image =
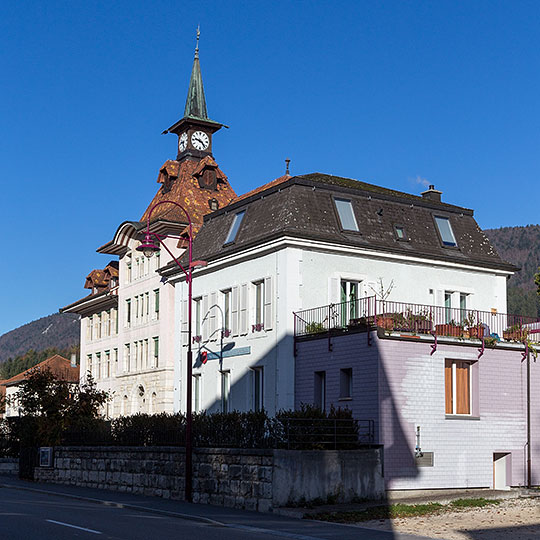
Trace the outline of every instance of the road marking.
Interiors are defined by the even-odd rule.
[[[289,538],[297,540],[324,540],[324,537],[317,537],[275,530],[270,529],[266,529],[248,526],[237,524],[227,524],[224,526],[231,528],[236,528],[256,533],[267,534]]]
[[[48,519],[45,521],[52,523],[68,527],[77,529],[96,534],[102,534],[102,532],[74,525],[66,523]]]

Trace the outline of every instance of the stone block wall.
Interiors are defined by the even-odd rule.
[[[14,475],[18,474],[18,469],[19,467],[18,462],[19,462],[18,458],[0,458],[0,475]]]
[[[336,497],[344,502],[357,498],[380,498],[384,492],[382,448],[371,448],[343,451],[311,451],[307,452],[282,450],[211,449],[199,448],[193,452],[193,502],[265,512],[275,507],[306,500]],[[184,448],[170,447],[55,447],[54,468],[35,468],[35,481],[49,482],[112,490],[182,500],[184,496]]]

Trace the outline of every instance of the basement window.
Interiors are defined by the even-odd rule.
[[[229,231],[225,244],[227,244],[235,241],[237,234],[245,214],[245,210],[237,213],[234,217],[233,222]]]
[[[352,206],[352,202],[350,200],[342,199],[335,198],[334,200],[343,230],[350,231],[359,231],[357,223]]]
[[[448,217],[434,216],[438,231],[442,242],[444,246],[454,247],[458,246]]]

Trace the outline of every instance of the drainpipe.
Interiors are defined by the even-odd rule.
[[[530,490],[532,485],[531,472],[531,442],[530,419],[531,408],[530,399],[530,351],[527,347],[527,486]]]

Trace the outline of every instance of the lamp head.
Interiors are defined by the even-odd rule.
[[[141,251],[147,258],[151,258],[154,254],[156,252],[160,251],[160,246],[156,245],[149,233],[146,233],[144,241],[136,248],[137,251]]]

